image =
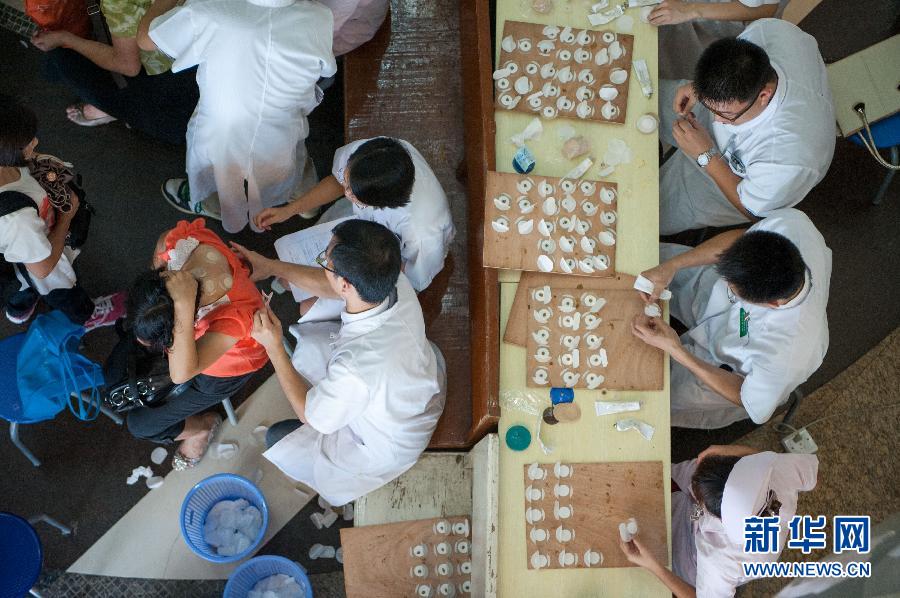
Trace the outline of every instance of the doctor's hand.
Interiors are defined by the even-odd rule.
[[[672,281],[676,273],[676,269],[669,265],[668,261],[650,269],[642,272],[641,275],[651,281],[654,285],[653,292],[649,294],[639,291],[638,292],[645,303],[656,303],[659,299],[661,292],[667,288]]]
[[[629,562],[652,571],[660,567],[659,563],[648,548],[635,536],[630,542],[623,542],[620,538],[619,546]]]
[[[74,35],[67,31],[55,31],[43,30],[33,35],[31,39],[32,44],[39,49],[45,52],[61,47],[65,47],[69,37]]]
[[[678,115],[683,116],[690,112],[697,102],[697,98],[692,81],[678,87],[676,91],[673,106],[673,111]]]
[[[257,311],[254,316],[251,337],[266,349],[267,353],[282,347],[282,337],[283,333],[281,323],[270,307],[264,305],[264,308]]]
[[[631,329],[633,334],[638,338],[647,344],[658,348],[671,354],[682,347],[679,336],[671,326],[660,318],[651,317],[641,314],[636,316],[632,321]]]
[[[254,282],[267,279],[275,275],[272,266],[275,261],[265,257],[260,254],[232,241],[228,242],[232,250],[236,255],[249,264],[250,270],[250,279]]]
[[[665,0],[649,13],[648,18],[649,22],[655,26],[678,24],[699,18],[699,14],[691,8],[691,3],[687,3],[680,0]]]
[[[694,160],[701,154],[715,147],[715,143],[707,130],[696,118],[692,113],[688,112],[684,118],[676,120],[673,125],[673,135],[678,146],[687,156]]]
[[[270,230],[271,226],[289,219],[295,213],[290,209],[290,204],[282,206],[267,208],[258,213],[254,218],[254,222],[257,227],[264,230]]]

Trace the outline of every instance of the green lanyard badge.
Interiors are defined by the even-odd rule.
[[[740,308],[739,317],[739,336],[742,338],[747,336],[749,332],[749,327],[750,313],[745,311],[743,308]]]

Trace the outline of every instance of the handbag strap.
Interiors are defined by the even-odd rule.
[[[97,0],[87,4],[87,12],[91,19],[94,35],[97,41],[112,46],[112,40],[104,17],[102,13],[101,7]],[[122,74],[110,71],[113,80],[119,89],[124,89],[128,84]]]
[[[900,170],[900,165],[895,165],[888,162],[881,156],[870,128],[870,124],[865,111],[865,104],[859,103],[852,108],[858,115],[864,126],[864,131],[861,130],[857,133],[862,143],[876,161],[882,166],[890,170]]]

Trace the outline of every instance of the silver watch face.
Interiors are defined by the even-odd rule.
[[[697,158],[697,162],[702,168],[708,165],[710,161],[709,153],[706,152],[701,154]]]

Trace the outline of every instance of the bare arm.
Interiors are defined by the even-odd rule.
[[[177,384],[187,382],[213,364],[233,346],[237,343],[238,339],[219,333],[207,332],[196,342],[194,338],[194,310],[198,288],[197,281],[187,272],[166,272],[166,287],[174,302],[173,344],[168,353],[168,361],[171,380]]]
[[[719,156],[711,160],[706,168],[707,172],[728,200],[735,208],[752,221],[755,222],[760,219],[747,210],[741,202],[738,192],[738,186],[742,179],[733,172],[726,162],[724,157]]]
[[[72,209],[66,213],[60,213],[57,221],[47,238],[51,246],[51,254],[46,258],[38,262],[30,263],[26,263],[25,266],[29,273],[39,279],[44,279],[51,273],[56,266],[64,250],[66,238],[72,220],[79,207],[78,197],[73,193],[70,193],[72,204]]]
[[[317,297],[338,299],[339,297],[332,289],[327,280],[324,269],[318,266],[310,266],[298,265],[267,258],[234,242],[230,242],[232,249],[251,265],[252,271],[251,280],[256,281],[263,280],[274,276],[281,278]]]
[[[654,556],[636,535],[632,540],[626,543],[619,540],[619,547],[625,555],[628,561],[643,568],[655,576],[678,598],[696,598],[696,589],[658,562]]]
[[[139,24],[136,38],[137,44],[142,50],[149,51],[154,51],[158,49],[154,41],[150,38],[149,33],[150,24],[155,18],[164,14],[181,3],[179,0],[155,0],[142,18]]]
[[[741,399],[741,388],[744,380],[742,376],[715,366],[696,357],[679,343],[677,347],[673,348],[670,352],[671,357],[689,370],[702,382],[727,400],[739,406],[743,406]]]
[[[728,21],[752,21],[757,19],[774,17],[778,8],[778,4],[768,4],[756,7],[747,6],[737,0],[723,3],[690,3],[691,7],[697,14],[700,19]]]
[[[284,221],[294,216],[314,209],[338,198],[344,194],[343,187],[332,174],[321,181],[309,191],[303,195],[296,198],[286,205],[263,209],[254,219],[257,226],[262,229],[267,230],[273,225]]]
[[[112,46],[92,40],[87,40],[66,32],[61,46],[72,50],[80,54],[101,68],[113,72],[132,77],[140,74],[141,68],[139,49],[135,38],[111,36]]]
[[[283,390],[294,411],[303,423],[307,423],[305,412],[308,391],[310,387],[300,374],[295,370],[282,342],[282,327],[280,321],[267,305],[264,309],[258,310],[254,316],[253,329],[251,335],[259,343],[264,346],[275,370],[276,375]]]
[[[642,275],[652,281],[654,285],[653,294],[639,293],[646,302],[654,302],[658,300],[660,294],[671,282],[676,274],[682,269],[712,264],[717,262],[721,253],[728,249],[745,231],[745,229],[736,229],[721,233],[690,250],[676,256],[657,266],[641,273]]]
[[[751,21],[763,18],[773,17],[777,13],[778,4],[772,4],[755,7],[749,7],[738,1],[709,3],[701,2],[686,2],[679,0],[666,0],[652,10],[649,16],[650,23],[657,26],[677,24],[697,19],[727,21]]]

